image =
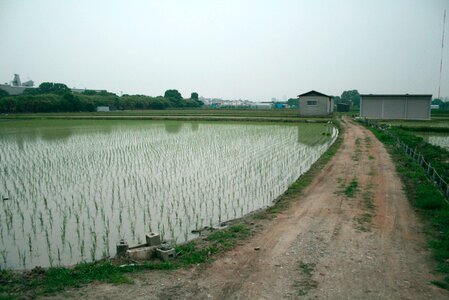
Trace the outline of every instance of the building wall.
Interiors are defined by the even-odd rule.
[[[431,116],[431,97],[415,97],[413,98],[408,100],[407,113],[408,119],[421,119],[430,120]]]
[[[407,107],[405,98],[401,98],[395,99],[395,97],[390,97],[388,98],[384,98],[383,107],[383,118],[388,119],[405,119],[406,117],[406,107]]]
[[[109,112],[110,110],[109,106],[98,106],[97,108],[97,112]]]
[[[18,95],[23,93],[25,89],[29,88],[33,88],[32,87],[24,86],[14,86],[10,85],[0,84],[0,89],[7,91],[9,94],[10,95]]]
[[[299,98],[299,114],[302,116],[320,116],[329,115],[333,110],[333,100],[329,101],[329,97],[319,96],[303,96]],[[316,101],[317,105],[307,105],[307,101]]]
[[[388,96],[376,95],[365,97],[361,95],[360,116],[373,119],[399,119],[422,120],[430,120],[430,114],[431,96],[410,95],[396,96]]]

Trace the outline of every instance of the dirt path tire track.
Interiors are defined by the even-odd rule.
[[[344,121],[344,141],[336,155],[305,190],[302,196],[286,211],[278,215],[268,226],[245,243],[219,257],[214,263],[205,267],[169,273],[161,272],[147,272],[136,275],[136,284],[130,286],[92,285],[67,295],[88,298],[187,299],[360,299],[449,299],[449,293],[430,284],[435,277],[432,273],[430,254],[426,249],[421,227],[402,190],[402,186],[390,157],[385,148],[370,131],[349,121]],[[355,180],[358,184],[351,195],[347,189]],[[255,247],[260,247],[260,251],[255,251]]]

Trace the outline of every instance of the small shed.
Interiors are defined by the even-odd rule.
[[[392,119],[415,120],[430,120],[431,116],[431,101],[432,95],[404,94],[362,94],[360,102],[360,116],[365,118],[376,119]]]
[[[109,106],[98,106],[97,108],[97,112],[109,112],[110,110]]]
[[[333,97],[313,90],[303,94],[298,95],[299,108],[299,116],[325,116],[329,115],[333,113]]]

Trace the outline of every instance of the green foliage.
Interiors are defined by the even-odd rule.
[[[198,102],[199,98],[199,95],[197,94],[199,93],[193,92],[192,91],[190,99],[191,98],[193,100],[197,100]]]
[[[351,103],[353,105],[351,106],[359,107],[360,105],[360,95],[358,91],[356,90],[347,90],[349,91],[344,91],[341,96],[341,102]]]
[[[173,89],[171,90],[167,90],[164,94],[164,98],[165,98],[170,102],[171,106],[176,107],[182,107],[182,100],[183,100],[182,96],[178,91],[178,90]]]
[[[217,250],[215,247],[211,246],[200,249],[197,246],[194,242],[192,242],[176,247],[176,251],[178,254],[179,258],[184,265],[189,265],[207,262],[210,258],[208,257],[212,254],[216,254]]]
[[[440,99],[433,99],[431,104],[434,105],[440,105],[444,104],[444,101]]]
[[[0,299],[15,299],[16,297],[29,298],[24,295],[34,298],[39,295],[46,295],[72,287],[79,287],[85,284],[96,281],[101,282],[106,282],[114,284],[128,284],[134,282],[125,274],[143,270],[166,270],[173,269],[174,265],[169,262],[149,262],[139,265],[130,265],[121,267],[108,261],[100,261],[102,262],[84,263],[78,264],[72,268],[58,267],[46,269],[35,269],[26,274],[14,273],[10,271],[0,270]]]
[[[287,100],[287,104],[291,107],[297,108],[299,105],[299,99],[297,98],[290,98]]]
[[[342,103],[341,97],[340,96],[337,96],[333,97],[333,99],[335,104]]]
[[[171,102],[163,97],[152,97],[141,95],[126,95],[119,97],[111,93],[97,93],[93,94],[89,92],[78,94],[69,93],[61,94],[25,94],[14,96],[7,96],[0,99],[0,113],[4,113],[51,112],[91,112],[95,111],[97,106],[109,106],[111,110],[132,110],[153,109],[158,110],[170,107],[199,107],[204,104],[200,101],[189,99],[177,102]]]
[[[71,93],[71,90],[65,84],[59,83],[45,82],[40,84],[38,88],[31,88],[25,89],[24,94],[38,95],[43,94],[58,94],[63,95],[61,94]]]
[[[158,110],[170,107],[180,107],[193,108],[202,106],[203,102],[199,101],[198,93],[193,92],[190,99],[184,100],[181,95],[177,90],[167,90],[164,96],[152,97],[141,95],[126,95],[119,97],[115,94],[104,90],[100,91],[86,90],[81,93],[72,93],[71,89],[64,84],[60,83],[44,82],[37,88],[26,88],[23,94],[15,96],[9,96],[6,91],[0,89],[0,113],[34,113],[41,112],[45,113],[50,112],[94,112],[97,106],[109,106],[111,110],[153,109]]]
[[[86,90],[81,93],[81,94],[91,96],[96,96],[94,95],[101,96],[117,96],[116,94],[109,92],[105,90],[98,91],[92,90]]]
[[[354,178],[349,185],[345,188],[344,193],[347,197],[352,198],[354,197],[355,193],[359,190],[358,186],[358,182],[357,179]]]
[[[426,159],[435,169],[443,178],[447,182],[449,182],[449,151],[443,148],[425,142],[423,138],[415,135],[404,128],[391,128],[390,131],[400,138],[400,140],[423,155]]]
[[[441,99],[434,99],[433,101],[432,99],[432,104],[435,105],[439,105],[439,109],[442,110],[449,110],[449,101],[444,101]]]
[[[10,94],[8,92],[2,89],[0,89],[0,98],[2,98],[7,96]]]

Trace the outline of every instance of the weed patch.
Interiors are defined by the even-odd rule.
[[[355,143],[355,151],[353,156],[352,157],[353,160],[355,161],[359,161],[361,157],[362,152],[361,147],[361,140],[360,138],[356,138]]]
[[[356,178],[355,177],[347,187],[345,187],[343,192],[346,196],[346,197],[350,198],[354,198],[355,195],[359,190],[358,182]]]
[[[298,267],[298,268],[301,273],[301,278],[300,280],[296,280],[294,284],[295,289],[297,289],[297,296],[303,296],[307,295],[310,290],[318,287],[318,282],[312,279],[313,274],[316,265],[313,263],[306,263],[302,261],[300,261]]]

